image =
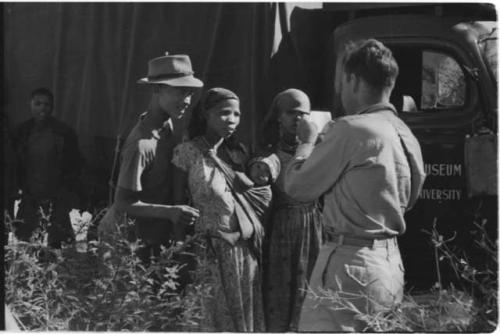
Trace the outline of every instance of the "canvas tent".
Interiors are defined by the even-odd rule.
[[[251,146],[255,146],[259,133],[259,127],[268,109],[272,96],[281,90],[292,87],[302,89],[310,96],[313,109],[327,110],[331,105],[333,85],[325,74],[328,61],[328,42],[334,28],[353,17],[353,11],[386,10],[415,10],[406,4],[299,3],[55,3],[3,3],[3,75],[2,98],[4,114],[8,116],[8,126],[10,130],[29,117],[29,93],[36,87],[47,87],[55,92],[55,116],[67,123],[76,130],[86,162],[84,180],[94,197],[101,197],[106,193],[117,137],[123,140],[147,105],[150,94],[149,87],[135,83],[147,73],[147,60],[165,53],[184,53],[190,55],[196,75],[205,82],[205,87],[223,86],[236,92],[241,98],[242,120],[238,135]]]
[[[207,87],[222,86],[234,90],[241,98],[244,115],[241,136],[250,142],[267,103],[263,97],[272,43],[274,5],[267,4],[210,4],[170,3],[166,4],[112,3],[4,3],[3,7],[4,27],[4,63],[3,102],[10,129],[29,117],[29,92],[38,87],[47,87],[55,92],[55,116],[72,126],[76,130],[86,161],[86,171],[95,187],[106,186],[108,172],[112,165],[115,140],[118,135],[125,136],[148,105],[150,89],[135,82],[147,72],[147,61],[168,51],[172,54],[183,53],[190,55],[196,75],[204,81]]]

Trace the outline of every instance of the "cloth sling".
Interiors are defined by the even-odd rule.
[[[256,188],[252,188],[253,184],[244,174],[235,171],[226,163],[217,157],[214,150],[208,150],[207,154],[214,162],[223,174],[230,189],[233,195],[235,207],[235,211],[241,234],[243,240],[251,240],[251,250],[260,260],[261,256],[262,244],[264,236],[264,229],[259,218],[260,214],[265,212],[266,201],[259,195],[262,189]]]

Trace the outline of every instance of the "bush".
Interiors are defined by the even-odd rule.
[[[474,238],[471,247],[474,246],[478,249],[483,260],[481,267],[472,264],[465,251],[456,249],[450,245],[454,238],[445,241],[439,234],[434,225],[433,231],[428,233],[430,235],[436,250],[436,264],[439,269],[439,262],[443,261],[447,261],[453,269],[455,274],[459,279],[460,284],[459,288],[467,294],[473,301],[473,306],[471,310],[471,321],[465,331],[484,332],[491,332],[496,328],[498,321],[498,281],[497,277],[498,267],[498,251],[497,242],[490,239],[485,228],[487,223],[484,218],[480,223],[476,222],[473,223],[477,229],[472,232]],[[441,282],[438,282],[436,286],[441,287]]]
[[[475,242],[482,251],[485,261],[484,267],[480,270],[471,265],[464,252],[453,249],[450,245],[454,238],[444,240],[434,226],[432,231],[427,231],[435,248],[435,257],[437,269],[442,261],[448,261],[460,279],[461,286],[455,287],[452,283],[447,289],[442,286],[440,276],[434,287],[428,293],[417,295],[405,294],[401,303],[383,311],[370,313],[356,308],[349,300],[361,298],[377,306],[376,301],[371,300],[368,296],[348,294],[341,291],[321,290],[316,293],[311,290],[315,299],[318,303],[327,303],[332,310],[342,309],[351,311],[354,317],[363,321],[366,325],[365,330],[381,332],[491,332],[495,330],[498,320],[498,307],[497,303],[498,293],[497,271],[498,263],[497,244],[488,238],[485,228],[486,221],[482,220],[481,224],[474,223],[478,229]]]
[[[172,259],[174,255],[185,251],[185,246],[164,248],[158,258],[154,259],[150,265],[144,266],[135,254],[141,243],[128,241],[125,237],[126,226],[112,244],[93,241],[89,242],[88,251],[84,253],[77,252],[73,245],[57,250],[48,248],[44,245],[43,238],[36,237],[30,242],[19,242],[5,246],[5,299],[13,314],[17,316],[22,329],[33,330],[132,331],[182,331],[196,328],[200,320],[201,288],[193,284],[179,292],[178,274],[181,265]],[[196,242],[196,237],[189,241]]]

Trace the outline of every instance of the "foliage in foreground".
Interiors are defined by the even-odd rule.
[[[186,247],[163,249],[161,256],[148,267],[143,266],[134,253],[141,244],[127,241],[125,227],[118,238],[111,243],[90,242],[87,253],[78,253],[73,246],[57,250],[47,248],[43,231],[34,237],[31,243],[19,242],[5,246],[5,300],[24,330],[143,331],[198,331],[202,317],[201,301],[210,294],[204,281],[198,279],[179,293],[178,285],[180,264],[174,261],[175,254],[185,252]],[[487,264],[484,268],[478,269],[473,267],[465,256],[449,246],[450,240],[443,240],[436,229],[428,233],[435,248],[437,270],[441,261],[449,261],[462,283],[459,289],[451,286],[445,290],[439,279],[431,293],[416,296],[406,295],[401,303],[390,310],[368,314],[357,309],[346,299],[331,291],[324,291],[317,296],[318,300],[327,299],[333,307],[351,310],[354,315],[365,322],[367,330],[389,332],[461,332],[465,331],[490,332],[495,329],[498,321],[497,290],[497,245],[487,237],[483,222],[477,225],[479,232],[474,241],[483,251]],[[187,248],[198,241],[195,237],[187,242]],[[198,267],[197,272],[207,269]]]
[[[134,253],[140,245],[138,242],[130,242],[122,235],[111,244],[91,241],[87,253],[78,253],[74,247],[67,247],[60,250],[48,249],[43,242],[43,238],[34,238],[31,243],[19,242],[5,246],[5,294],[6,302],[20,323],[22,329],[31,330],[138,331],[187,331],[195,329],[200,321],[200,298],[204,293],[199,286],[189,285],[181,292],[178,288],[178,283],[180,264],[173,260],[174,256],[184,250],[172,247],[162,250],[161,255],[146,268]]]
[[[373,312],[358,309],[351,301],[360,298],[366,301],[368,305],[373,305],[377,308],[376,302],[365,295],[347,295],[344,291],[336,292],[329,290],[321,290],[316,293],[311,290],[317,303],[327,303],[332,310],[347,310],[366,325],[365,330],[381,332],[492,332],[496,329],[498,321],[498,288],[497,273],[498,263],[497,244],[488,238],[485,228],[486,220],[480,224],[474,223],[478,229],[475,242],[482,251],[485,258],[485,266],[480,270],[473,267],[463,252],[459,252],[449,245],[453,238],[446,240],[439,234],[434,225],[433,230],[428,233],[435,248],[436,264],[439,273],[439,262],[448,261],[460,279],[461,285],[459,289],[452,284],[448,289],[444,288],[439,277],[438,281],[429,293],[418,295],[405,294],[401,303],[388,310]]]

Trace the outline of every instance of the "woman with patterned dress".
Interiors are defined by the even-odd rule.
[[[194,274],[195,283],[201,283],[207,293],[202,299],[202,318],[199,331],[241,331],[248,332],[265,330],[262,301],[261,280],[261,272],[257,256],[251,246],[251,240],[244,240],[241,227],[235,212],[235,198],[223,172],[216,160],[238,172],[244,167],[248,156],[243,146],[234,142],[231,137],[240,122],[239,98],[231,91],[221,88],[214,88],[207,91],[201,102],[201,112],[204,125],[202,134],[187,142],[178,145],[174,151],[173,163],[178,167],[176,193],[182,193],[182,183],[188,187],[193,206],[200,210],[200,217],[194,227],[196,234],[203,236],[195,250],[198,260],[198,267]]]
[[[284,191],[284,172],[297,147],[296,132],[298,120],[309,115],[310,111],[310,103],[306,94],[296,89],[288,89],[278,94],[273,101],[271,109],[265,119],[264,134],[279,134],[274,138],[267,136],[268,149],[272,150],[279,158],[281,165],[281,172],[273,187],[273,205],[269,225],[266,229],[266,251],[264,255],[265,266],[263,291],[267,330],[273,332],[296,331],[298,327],[298,322],[308,280],[311,276],[315,261],[318,255],[322,237],[322,217],[317,201],[304,203],[292,199]]]

